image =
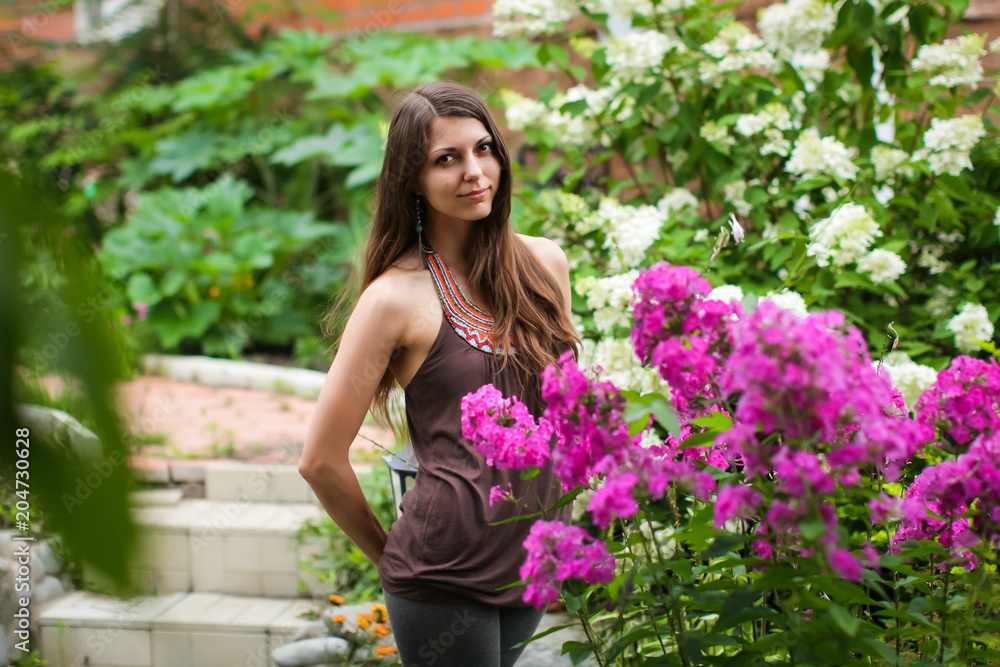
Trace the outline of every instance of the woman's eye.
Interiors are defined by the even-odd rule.
[[[479,147],[481,148],[485,147],[489,147],[490,150],[492,150],[492,143],[490,142],[485,142]]]
[[[482,150],[487,147],[489,151],[492,151],[493,146],[492,142],[485,142],[478,147]],[[455,156],[447,154],[438,158],[435,162],[437,164],[444,163],[446,158],[451,158]]]

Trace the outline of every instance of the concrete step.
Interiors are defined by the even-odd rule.
[[[301,571],[299,561],[326,548],[316,537],[307,535],[301,545],[296,538],[299,529],[307,520],[320,521],[327,515],[322,507],[314,503],[265,503],[246,500],[218,501],[202,499],[183,499],[171,504],[133,507],[131,511],[139,532],[139,547],[132,574],[143,593],[161,595],[172,593],[207,592],[270,597],[294,597],[304,592],[320,595],[327,593],[313,574]],[[94,572],[85,570],[85,577],[90,583],[107,585]]]
[[[225,501],[247,500],[253,502],[278,503],[314,503],[318,505],[318,501],[312,489],[298,471],[297,466],[273,464],[252,464],[233,462],[214,465],[205,469],[205,486],[206,498],[210,500]]]
[[[80,591],[45,604],[36,616],[41,635],[41,654],[50,667],[203,667],[273,667],[271,653],[275,647],[291,642],[296,634],[320,622],[298,617],[304,612],[319,611],[321,604],[310,600],[249,597],[197,592],[124,599]]]

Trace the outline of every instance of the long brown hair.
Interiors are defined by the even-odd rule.
[[[470,117],[480,120],[493,138],[494,153],[502,167],[490,214],[472,227],[467,281],[472,290],[492,305],[493,333],[498,349],[491,361],[502,358],[501,370],[512,362],[526,392],[539,392],[541,371],[568,348],[578,357],[580,339],[564,307],[563,296],[555,279],[511,229],[511,163],[508,149],[484,100],[473,90],[457,83],[441,81],[424,84],[396,95],[385,148],[385,156],[376,187],[376,198],[361,270],[360,293],[417,242],[415,186],[426,159],[431,123],[435,117]],[[371,410],[377,421],[392,428],[401,442],[409,440],[405,419],[394,422],[388,408],[389,394],[396,382],[388,368],[378,384]],[[332,326],[339,320],[341,308],[349,293],[347,289],[324,319],[324,335],[329,337]],[[509,336],[513,333],[517,341],[517,353],[510,354]],[[429,218],[425,209],[421,215],[425,229]],[[356,282],[357,266],[350,276]]]

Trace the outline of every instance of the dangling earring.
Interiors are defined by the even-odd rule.
[[[418,243],[423,251],[427,252],[422,239],[422,233],[423,229],[420,210],[420,197],[418,194],[416,197],[416,216],[417,220],[416,229],[418,237]]]

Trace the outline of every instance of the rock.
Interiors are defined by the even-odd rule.
[[[294,634],[291,641],[296,642],[306,639],[312,639],[326,636],[326,630],[323,624],[317,623],[309,623],[298,628]]]
[[[42,582],[35,587],[32,596],[32,602],[37,605],[54,599],[60,597],[66,593],[59,579],[53,576],[47,576]]]
[[[278,667],[305,667],[313,665],[319,665],[330,662],[347,653],[349,646],[347,641],[334,637],[321,637],[323,638],[309,639],[295,642],[278,647],[271,653],[275,663]]]
[[[63,557],[57,554],[48,541],[42,543],[39,547],[38,553],[39,559],[45,568],[45,572],[49,575],[57,575],[63,571],[64,565]]]
[[[65,412],[41,406],[25,404],[15,404],[15,411],[19,419],[19,423],[24,423],[33,431],[44,432],[78,456],[81,461],[100,461],[103,456],[103,448],[97,436],[74,418]]]

